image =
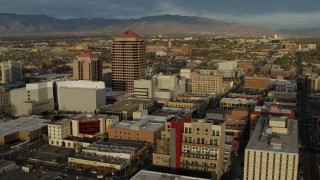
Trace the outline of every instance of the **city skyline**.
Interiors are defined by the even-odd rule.
[[[320,27],[318,20],[320,17],[320,2],[315,0],[310,0],[308,4],[295,0],[292,1],[286,0],[279,2],[274,0],[270,1],[260,2],[251,0],[222,2],[217,0],[211,1],[206,0],[201,3],[194,1],[170,1],[166,0],[161,2],[140,0],[132,1],[106,1],[96,0],[92,1],[74,0],[65,1],[57,3],[51,0],[29,0],[25,1],[17,0],[12,1],[5,1],[1,3],[0,11],[4,13],[33,14],[31,15],[45,15],[65,19],[88,18],[125,19],[138,18],[142,17],[167,14],[180,15],[197,16],[230,22],[249,24],[277,29],[286,28],[313,28]],[[16,4],[24,4],[21,6]]]

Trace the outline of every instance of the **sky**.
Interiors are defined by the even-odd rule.
[[[320,27],[320,0],[0,0],[0,13],[12,13],[38,15],[47,15],[52,17],[64,19],[77,18],[92,18],[123,19],[138,18],[148,16],[168,14],[177,15],[197,16],[230,22],[241,23],[266,27],[277,29],[286,28],[288,29]]]

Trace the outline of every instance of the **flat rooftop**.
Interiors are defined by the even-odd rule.
[[[108,140],[110,141],[98,142],[97,143],[90,145],[92,146],[86,147],[82,150],[84,151],[89,150],[91,151],[104,152],[110,152],[119,153],[130,154],[134,152],[138,149],[138,150],[144,148],[147,144],[147,143],[135,141],[128,141]]]
[[[79,153],[75,155],[69,158],[71,158],[82,159],[91,161],[95,161],[111,164],[121,165],[130,160],[127,159],[119,158],[108,157],[108,158],[102,156],[94,155],[86,153]]]
[[[52,122],[48,119],[40,119],[39,117],[35,116],[31,116],[29,117],[20,117],[16,119],[10,120],[0,120],[0,136],[4,136],[9,135],[13,133],[22,131],[25,132],[31,132],[35,130],[39,129],[48,125],[49,122]]]
[[[57,125],[61,125],[69,123],[71,121],[68,119],[63,119],[61,120],[53,122],[48,123],[50,124]]]
[[[297,153],[299,152],[298,141],[298,124],[297,120],[293,119],[288,119],[287,124],[287,125],[290,130],[289,129],[289,134],[281,134],[275,133],[269,134],[268,132],[268,128],[270,128],[269,123],[268,125],[269,117],[260,117],[257,122],[256,126],[253,132],[247,145],[246,149],[256,150],[271,151],[279,152],[292,153]],[[281,149],[274,148],[269,144],[271,143],[275,143],[273,142],[281,143]],[[280,119],[272,117],[272,121],[276,121]]]
[[[291,114],[291,111],[293,110],[289,109],[282,109],[282,108],[271,110],[270,108],[261,106],[256,106],[254,111],[257,112],[265,112],[276,113]]]
[[[164,107],[160,110],[157,110],[153,112],[152,111],[152,115],[163,116],[189,116],[193,114],[193,112],[197,109],[190,109],[176,108]]]
[[[236,98],[222,98],[220,101],[220,103],[229,103],[227,102],[234,103],[236,102],[243,103],[257,104],[257,101],[252,99],[248,99]]]
[[[34,77],[34,78],[43,79],[53,79],[65,77],[71,76],[71,74],[60,74],[52,73],[50,74],[46,74],[35,76]]]
[[[117,102],[113,104],[105,106],[101,108],[100,107],[100,112],[109,111],[130,111],[139,107],[141,104],[152,103],[152,101],[151,100],[133,99],[125,99],[125,100]]]
[[[112,119],[118,116],[113,115],[109,115],[101,114],[97,115],[89,114],[77,114],[69,118],[72,120],[86,121],[95,120],[96,120],[100,118],[107,118],[105,119],[109,118]]]
[[[152,122],[157,122],[161,123],[160,122],[162,123],[167,121],[168,119],[168,117],[166,116],[149,115],[146,115],[142,117],[141,120],[146,120]]]
[[[157,172],[144,170],[140,170],[137,174],[130,179],[131,180],[150,180],[148,179],[157,180],[210,180],[208,179],[187,176],[177,175],[172,174]]]
[[[164,125],[161,123],[149,123],[149,122],[145,120],[142,120],[138,121],[122,121],[116,124],[112,125],[113,128],[126,129],[138,130],[147,131],[151,131],[153,132],[161,128]]]

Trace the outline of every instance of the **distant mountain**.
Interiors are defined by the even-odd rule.
[[[66,33],[70,34],[77,33],[92,33],[108,35],[114,35],[128,29],[132,29],[142,35],[181,35],[204,34],[218,35],[241,36],[269,36],[280,33],[270,29],[248,25],[233,23],[229,23],[225,22],[201,17],[189,16],[168,15],[152,16],[135,19],[104,19],[100,18],[94,19],[67,19],[69,20],[58,19],[42,15],[29,15],[5,13],[0,13],[0,35],[5,36],[23,35],[32,34],[57,34]]]
[[[292,29],[288,30],[286,29],[282,29],[279,31],[285,34],[297,36],[305,36],[316,37],[320,37],[320,28],[303,28],[301,29]]]

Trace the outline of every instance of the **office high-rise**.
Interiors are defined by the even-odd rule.
[[[99,61],[98,55],[94,54],[93,53],[89,51],[85,51],[79,56],[77,58],[74,62],[73,65],[73,79],[76,80],[85,80],[98,81],[102,81],[102,63],[100,59]]]
[[[146,61],[146,46],[145,42],[141,36],[132,31],[129,30],[122,33],[114,39],[112,50],[112,84],[113,90],[126,91],[130,93],[134,93],[134,80],[144,78],[146,74],[146,70],[147,66]]]
[[[15,62],[10,60],[10,61],[0,63],[0,82],[3,83],[17,82],[22,81],[22,63],[21,61],[17,61]]]

